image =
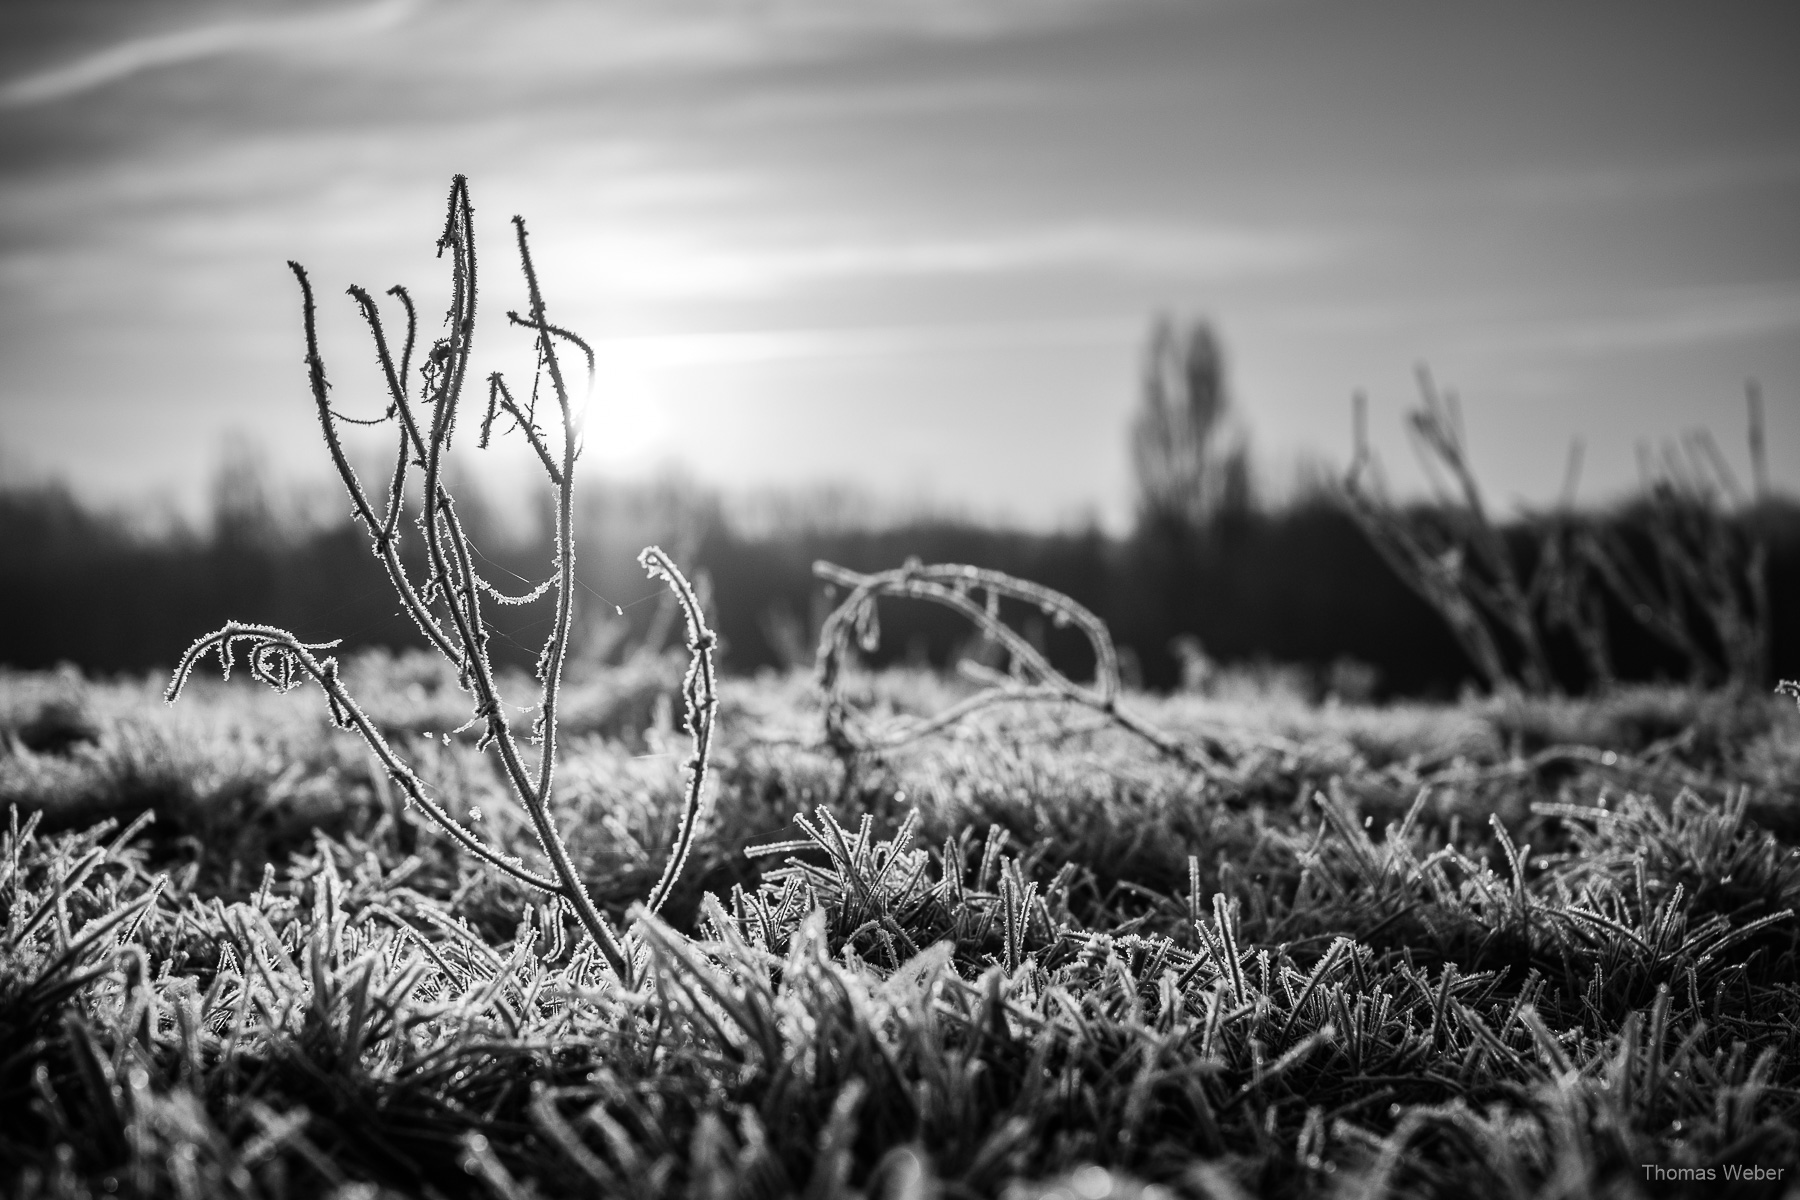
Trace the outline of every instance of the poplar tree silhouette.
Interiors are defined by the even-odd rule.
[[[1247,447],[1242,437],[1230,438],[1227,423],[1229,407],[1222,348],[1213,327],[1205,321],[1182,322],[1165,314],[1155,320],[1145,358],[1142,405],[1132,427],[1131,446],[1139,493],[1139,518],[1145,523],[1176,523],[1196,527],[1207,525],[1220,513],[1248,511],[1252,503]]]

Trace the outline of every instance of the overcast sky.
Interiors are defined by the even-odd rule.
[[[760,0],[379,0],[373,3],[9,0],[0,7],[0,465],[14,477],[57,475],[106,500],[196,503],[233,430],[266,446],[272,476],[321,479],[325,465],[305,384],[291,256],[309,265],[325,306],[325,356],[343,404],[377,403],[377,381],[345,285],[407,283],[435,321],[445,284],[432,250],[451,173],[469,174],[486,252],[480,368],[528,369],[529,352],[494,321],[520,300],[505,219],[527,216],[554,317],[597,340],[604,364],[589,416],[587,470],[624,479],[670,468],[731,489],[830,481],[1041,525],[1095,515],[1121,528],[1132,506],[1126,436],[1149,319],[1160,310],[1212,319],[1223,337],[1237,410],[1277,491],[1301,461],[1341,464],[1349,450],[1350,393],[1368,391],[1374,439],[1400,483],[1412,473],[1400,423],[1420,361],[1461,393],[1476,464],[1501,504],[1554,497],[1571,437],[1587,440],[1586,498],[1613,496],[1636,480],[1636,446],[1705,426],[1743,464],[1745,378],[1763,381],[1776,483],[1800,490],[1800,8],[1777,2],[1452,4],[1395,0]]]

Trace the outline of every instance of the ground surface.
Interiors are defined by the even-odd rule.
[[[1784,701],[1649,689],[1592,701],[1481,701],[1450,709],[1314,707],[1226,681],[1214,697],[1137,698],[1137,710],[1175,736],[1220,747],[1220,766],[1202,772],[1082,716],[1005,710],[882,758],[846,761],[820,748],[817,702],[800,676],[727,684],[707,823],[687,876],[660,919],[637,926],[646,977],[628,992],[579,943],[577,928],[401,810],[356,737],[329,726],[321,697],[207,683],[169,709],[147,683],[0,677],[0,806],[18,806],[0,865],[0,1163],[7,1191],[44,1196],[794,1196],[1783,1195],[1800,1183],[1800,714]],[[559,816],[596,896],[620,923],[656,880],[677,816],[686,741],[669,712],[681,662],[658,659],[583,681],[568,693]],[[356,662],[350,685],[455,814],[529,856],[530,828],[467,733],[464,697],[425,659]],[[854,684],[875,712],[926,712],[957,695],[956,682],[894,673]]]

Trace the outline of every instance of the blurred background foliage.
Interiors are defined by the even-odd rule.
[[[1140,409],[1127,435],[1138,484],[1137,523],[1122,535],[1092,525],[1047,532],[993,526],[970,518],[896,511],[854,491],[823,489],[745,499],[677,479],[645,484],[585,483],[578,493],[578,662],[597,664],[675,640],[674,616],[634,565],[640,547],[658,542],[695,573],[724,642],[723,667],[735,673],[808,665],[829,597],[810,569],[821,558],[864,572],[895,567],[910,557],[991,567],[1056,588],[1097,612],[1115,632],[1128,680],[1159,689],[1203,690],[1225,669],[1274,671],[1310,698],[1448,697],[1495,681],[1473,661],[1440,611],[1373,541],[1337,481],[1325,477],[1269,500],[1256,487],[1249,436],[1226,391],[1223,347],[1210,325],[1164,317],[1154,322],[1145,353]],[[204,523],[97,510],[59,482],[0,481],[0,664],[27,669],[71,663],[90,673],[138,672],[168,666],[196,635],[233,618],[288,627],[307,640],[343,639],[345,650],[417,644],[366,541],[337,504],[280,494],[250,440],[227,442]],[[1742,500],[1665,482],[1611,508],[1517,513],[1491,527],[1522,577],[1532,578],[1575,528],[1638,564],[1642,575],[1665,586],[1673,619],[1692,628],[1686,652],[1646,624],[1640,596],[1629,604],[1591,578],[1585,611],[1605,643],[1611,680],[1690,679],[1715,683],[1734,675],[1697,597],[1683,598],[1657,553],[1658,537],[1686,520],[1702,537],[1760,547],[1766,645],[1758,683],[1800,675],[1800,639],[1786,615],[1800,610],[1800,507],[1758,478],[1755,495]],[[548,495],[525,522],[505,517],[469,476],[451,480],[462,513],[497,582],[537,581],[548,568]],[[874,661],[940,666],[982,650],[952,613],[895,605]],[[1556,690],[1583,691],[1602,681],[1576,630],[1546,620],[1542,639]],[[529,667],[551,612],[547,604],[492,610],[499,659]],[[1379,516],[1392,530],[1453,530],[1465,516],[1454,497],[1380,503]],[[1063,671],[1083,672],[1084,643],[1073,631],[1024,627]],[[1437,537],[1437,557],[1458,568],[1456,537]]]

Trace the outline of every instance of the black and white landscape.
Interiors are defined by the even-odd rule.
[[[1800,684],[1800,189],[1800,23],[1779,3],[1458,6],[1323,0],[690,0],[16,0],[0,10],[0,1183],[19,1197],[1080,1197],[1620,1197],[1800,1195]]]

